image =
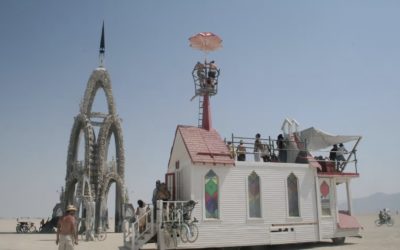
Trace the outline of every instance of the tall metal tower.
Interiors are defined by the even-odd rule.
[[[107,71],[104,67],[105,45],[104,36],[104,23],[103,23],[99,54],[100,66],[93,71],[88,81],[83,99],[80,105],[80,112],[75,118],[71,133],[68,150],[64,203],[64,207],[69,204],[73,204],[80,210],[79,212],[85,220],[86,226],[90,230],[96,230],[101,227],[104,228],[107,220],[107,199],[110,187],[114,183],[116,183],[115,220],[115,231],[121,233],[123,217],[123,209],[126,197],[125,193],[124,172],[124,148],[121,121],[116,112],[116,107],[112,92],[112,87],[110,77]],[[105,94],[107,103],[108,113],[96,112],[92,110],[95,97],[99,90],[103,90]],[[107,159],[109,145],[113,134],[115,141],[116,159]],[[84,160],[78,162],[79,142],[81,137],[84,141]]]
[[[193,100],[196,96],[200,96],[199,101],[198,126],[209,131],[212,127],[210,103],[210,97],[217,94],[218,90],[218,79],[220,71],[214,61],[207,62],[205,58],[204,63],[198,62],[195,66],[192,72],[195,88],[195,94],[191,100]],[[201,32],[189,38],[190,46],[195,49],[201,50],[207,54],[212,51],[214,51],[222,47],[222,39],[217,35],[213,33],[209,32]]]

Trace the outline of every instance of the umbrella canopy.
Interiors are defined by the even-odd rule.
[[[302,141],[306,141],[307,145],[307,149],[310,151],[316,151],[325,148],[329,147],[335,144],[344,143],[357,140],[361,138],[361,136],[355,136],[335,135],[329,134],[319,129],[312,127],[311,127],[300,132],[300,136]]]
[[[198,49],[207,53],[218,49],[222,47],[222,40],[219,36],[214,34],[215,33],[207,32],[201,32],[189,38],[190,46],[193,48]]]

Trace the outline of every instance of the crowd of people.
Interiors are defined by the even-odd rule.
[[[288,152],[288,145],[289,141],[281,134],[278,135],[276,141],[275,139],[276,146],[275,148],[271,148],[272,145],[268,143],[263,143],[261,137],[260,132],[255,135],[254,143],[253,147],[252,147],[247,144],[248,146],[243,145],[246,143],[241,139],[236,147],[228,140],[227,145],[229,150],[232,158],[236,159],[238,161],[246,161],[246,154],[253,154],[255,163],[261,161],[268,162],[272,161],[277,162],[287,162]],[[340,143],[339,146],[335,144],[331,150],[330,149],[329,157],[318,156],[314,157],[317,161],[327,160],[335,162],[337,169],[341,169],[347,161],[345,155],[349,153],[342,143]],[[248,153],[246,149],[252,149],[253,153]],[[277,154],[275,153],[277,150]]]
[[[261,138],[261,134],[257,133],[255,136],[254,144],[252,148],[255,162],[262,162],[260,161],[267,162],[275,161],[286,162],[286,154],[287,148],[286,150],[287,143],[284,139],[282,134],[278,135],[276,142],[276,146],[279,152],[277,157],[274,151],[268,143],[263,143]],[[237,161],[246,161],[247,148],[244,144],[244,140],[240,140],[236,148],[231,142],[227,142],[227,145],[230,152],[232,158],[237,159]]]

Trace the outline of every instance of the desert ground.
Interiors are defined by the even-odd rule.
[[[339,246],[333,245],[330,241],[314,243],[287,245],[251,248],[252,249],[294,249],[309,249],[316,250],[327,249],[331,250],[342,249],[350,249],[354,250],[367,249],[391,249],[396,250],[400,249],[400,216],[394,215],[395,224],[392,228],[385,225],[377,228],[374,224],[374,220],[378,217],[375,215],[359,215],[357,218],[364,228],[362,232],[363,238],[346,238],[346,244]],[[44,250],[57,249],[55,242],[55,234],[41,234],[37,233],[29,234],[17,234],[15,231],[16,219],[0,219],[0,250],[23,250],[27,249],[34,250]],[[79,241],[79,245],[74,249],[97,250],[118,250],[122,243],[122,233],[108,233],[106,240],[101,242],[98,241],[92,242]],[[150,244],[145,247],[148,249],[154,248],[155,244]],[[39,219],[30,219],[37,225],[39,225]]]

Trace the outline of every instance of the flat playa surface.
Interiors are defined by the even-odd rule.
[[[300,244],[263,247],[252,248],[255,249],[313,249],[317,250],[324,249],[334,250],[339,249],[387,249],[400,250],[400,216],[393,216],[395,224],[392,228],[385,225],[377,228],[374,224],[374,220],[378,217],[375,215],[362,215],[356,216],[364,228],[362,232],[363,238],[346,238],[346,244],[339,246],[333,245],[330,241],[315,243]],[[44,250],[57,249],[55,242],[55,234],[19,234],[15,233],[16,219],[0,219],[0,250],[22,250],[26,249],[33,250]],[[122,243],[122,233],[109,233],[106,240],[101,242],[89,242],[79,241],[79,245],[75,249],[95,250],[99,249],[103,250],[118,250]],[[31,220],[38,226],[40,220]],[[153,244],[147,247],[153,247]]]

